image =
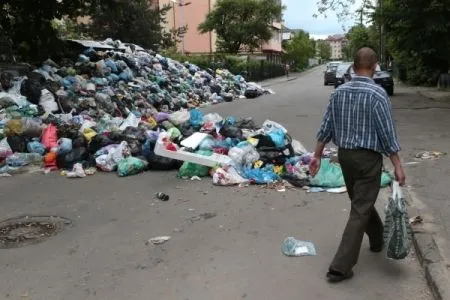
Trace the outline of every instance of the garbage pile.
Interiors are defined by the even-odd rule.
[[[70,171],[61,173],[70,178],[92,176],[96,171],[109,172],[117,172],[118,176],[130,176],[149,170],[178,170],[179,178],[193,178],[212,177],[215,185],[228,186],[242,184],[266,184],[285,180],[295,187],[313,186],[327,189],[345,186],[340,166],[335,161],[336,151],[331,149],[324,152],[322,166],[318,174],[312,178],[308,173],[308,166],[312,156],[299,141],[293,140],[281,124],[268,120],[258,127],[251,118],[237,119],[233,117],[224,118],[217,113],[204,115],[199,109],[186,110],[182,109],[173,113],[159,112],[147,115],[130,112],[126,118],[114,117],[105,113],[97,120],[87,114],[74,115],[70,114],[47,114],[39,118],[34,118],[26,111],[20,110],[4,111],[8,118],[2,127],[6,137],[0,141],[0,175],[19,173],[24,166],[36,165],[48,171],[61,169]],[[379,182],[383,186],[388,185],[392,179],[386,172]]]
[[[39,69],[22,78],[14,78],[7,73],[0,73],[0,176],[9,176],[31,170],[47,172],[61,170],[61,174],[70,178],[81,178],[93,175],[97,172],[116,172],[121,177],[135,175],[148,170],[177,170],[180,178],[199,178],[212,176],[214,184],[225,186],[250,183],[261,184],[277,182],[284,180],[297,187],[313,186],[325,189],[345,186],[339,164],[333,163],[334,151],[326,151],[320,172],[313,179],[309,176],[307,167],[312,156],[298,141],[292,139],[281,124],[268,120],[258,127],[251,118],[239,119],[212,114],[205,115],[197,108],[211,103],[228,102],[238,98],[253,98],[269,92],[254,84],[245,82],[242,76],[236,76],[225,70],[207,71],[188,63],[183,64],[162,56],[143,51],[96,51],[89,49],[79,56],[75,64],[68,61],[59,65],[48,59]],[[385,172],[380,184],[387,185],[391,179]]]

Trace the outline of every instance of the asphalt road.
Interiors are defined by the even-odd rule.
[[[247,299],[368,299],[431,299],[422,271],[414,255],[401,262],[388,261],[383,254],[369,253],[366,239],[353,280],[337,285],[330,285],[323,278],[338,245],[349,211],[349,204],[346,195],[308,194],[301,190],[289,190],[283,193],[263,187],[213,187],[210,178],[199,182],[179,180],[174,172],[153,172],[127,178],[119,178],[114,174],[100,174],[84,179],[67,179],[57,174],[46,175],[26,174],[0,180],[0,219],[26,214],[62,216],[73,220],[73,227],[44,243],[17,249],[0,250],[0,299],[59,300],[103,299],[111,300],[172,299],[176,300]],[[302,141],[310,150],[314,145],[314,137],[333,87],[323,87],[322,69],[316,69],[292,81],[271,86],[278,94],[252,100],[244,100],[208,108],[223,115],[250,116],[260,123],[268,118],[285,125],[293,137]],[[314,242],[318,256],[295,258],[287,258],[281,254],[281,242],[289,236]],[[145,245],[149,238],[166,235],[171,236],[169,241],[160,246]],[[164,192],[170,195],[170,201],[162,202],[152,199],[155,192]],[[385,196],[383,192],[378,205],[384,204]]]

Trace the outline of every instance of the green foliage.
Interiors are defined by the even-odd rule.
[[[52,26],[56,31],[59,38],[62,39],[90,39],[91,37],[85,32],[83,32],[83,26],[82,26],[76,22],[76,20],[64,18],[60,20],[56,19],[55,19],[51,22]]]
[[[283,8],[277,0],[218,0],[213,10],[207,16],[205,21],[199,25],[198,29],[201,33],[205,33],[215,31],[218,37],[217,46],[222,52],[236,54],[242,50],[251,51],[259,47],[262,41],[269,41],[272,36],[271,28],[270,24],[273,20],[281,18]]]
[[[318,52],[319,57],[323,60],[330,60],[332,54],[332,50],[330,45],[327,42],[321,41],[318,44]]]
[[[440,74],[448,72],[450,64],[450,20],[448,17],[450,14],[450,6],[448,1],[442,0],[425,1],[403,0],[385,0],[383,15],[378,12],[377,17],[384,22],[386,29],[386,33],[389,53],[394,57],[394,61],[400,66],[400,71],[401,79],[408,81],[415,84],[436,84]]]
[[[168,5],[161,8],[150,6],[147,0],[122,1],[110,0],[91,0],[91,4],[86,12],[92,19],[92,23],[87,27],[86,31],[95,39],[103,40],[107,38],[117,39],[126,42],[134,43],[149,49],[158,50],[162,47],[169,47],[175,44],[175,39],[179,32],[164,32],[163,25],[166,21],[166,14],[172,8]]]
[[[378,52],[379,48],[379,36],[378,32],[374,26],[367,27],[363,25],[356,25],[351,28],[346,35],[346,38],[350,41],[344,50],[344,56],[348,59],[352,59],[355,54],[357,50],[363,47],[369,47],[373,49]]]
[[[315,44],[312,40],[307,32],[303,31],[299,31],[294,37],[286,46],[286,50],[287,52],[284,57],[286,61],[294,63],[296,69],[299,70],[305,69],[308,65],[308,59],[315,56]]]
[[[59,51],[61,44],[57,36],[57,31],[52,27],[52,22],[55,18],[60,19],[64,16],[71,17],[76,16],[85,6],[86,1],[78,0],[63,1],[53,0],[3,0],[0,5],[0,36],[3,36],[12,41],[14,51],[21,59],[33,62],[36,62],[46,58]]]
[[[450,4],[448,0],[432,0],[428,1],[406,0],[384,0],[378,1],[364,0],[360,10],[356,11],[359,24],[371,19],[373,23],[365,32],[360,27],[350,34],[354,40],[353,45],[349,45],[345,52],[350,56],[358,45],[364,44],[371,46],[379,52],[380,34],[380,27],[384,28],[383,36],[386,41],[386,57],[392,57],[397,68],[400,79],[415,84],[435,85],[440,73],[447,73],[450,66],[450,21]],[[323,14],[333,9],[341,19],[352,14],[351,7],[355,0],[320,0],[318,4],[319,14]],[[382,4],[382,9],[373,7],[375,3]]]

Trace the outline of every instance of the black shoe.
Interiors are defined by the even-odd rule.
[[[328,281],[331,283],[338,283],[352,278],[354,274],[353,271],[348,272],[350,273],[345,274],[335,271],[329,271],[326,276],[327,276]]]
[[[370,247],[370,251],[374,253],[378,253],[383,251],[384,247],[384,244],[380,245],[382,246],[374,247]]]

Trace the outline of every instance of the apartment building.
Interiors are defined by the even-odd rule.
[[[158,5],[161,7],[168,4],[172,7],[167,16],[166,30],[169,30],[187,26],[187,31],[184,36],[183,41],[177,45],[178,50],[187,54],[207,54],[216,52],[216,47],[217,35],[213,32],[204,34],[200,34],[197,29],[200,24],[204,21],[207,15],[214,7],[216,0],[152,0],[154,5]],[[262,42],[260,49],[256,49],[254,53],[256,55],[263,56],[268,60],[281,62],[282,46],[282,20],[275,20],[271,23],[272,33],[272,39],[267,42]]]
[[[343,58],[344,55],[343,50],[346,45],[347,45],[348,41],[345,36],[346,35],[340,34],[335,34],[337,35],[329,36],[325,41],[330,45],[331,49],[331,59],[335,60],[339,60]]]

